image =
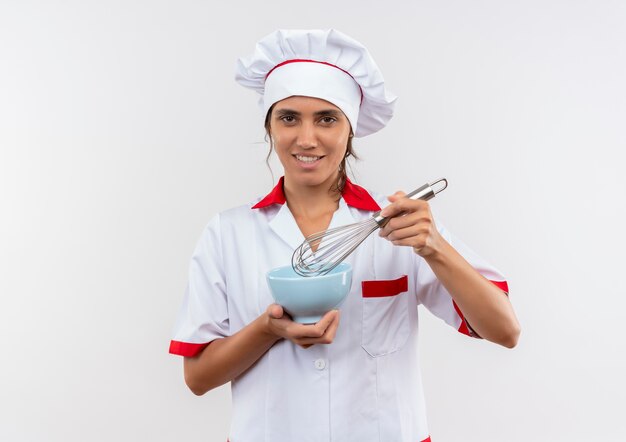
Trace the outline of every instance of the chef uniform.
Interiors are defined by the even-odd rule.
[[[305,349],[287,340],[279,340],[250,368],[231,382],[233,411],[229,442],[430,442],[417,351],[419,317],[417,308],[420,304],[462,333],[475,336],[458,307],[425,261],[409,247],[399,247],[373,233],[346,260],[353,268],[352,288],[341,308],[341,319],[333,344],[317,344]],[[269,194],[248,204],[219,213],[206,225],[192,257],[188,284],[170,345],[170,353],[191,357],[197,355],[213,340],[231,336],[260,316],[273,301],[265,277],[268,270],[290,263],[293,251],[305,239],[285,201],[282,178]],[[380,72],[363,46],[335,30],[321,31],[277,31],[260,41],[253,57],[240,60],[237,77],[238,81],[263,93],[261,106],[266,112],[274,102],[293,95],[305,95],[326,99],[341,108],[349,119],[356,136],[363,136],[382,128],[392,115],[394,96],[385,91]],[[348,180],[330,224],[331,228],[367,219],[387,203],[385,196],[370,192]],[[507,284],[500,272],[476,254],[443,226],[439,220],[435,220],[439,232],[478,272],[508,293]],[[290,69],[270,91],[263,88],[272,76],[286,67]]]

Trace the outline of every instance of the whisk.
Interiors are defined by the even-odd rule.
[[[295,250],[292,256],[292,267],[297,274],[307,277],[327,274],[344,260],[374,231],[385,226],[391,217],[382,217],[379,210],[367,220],[327,230],[307,236],[300,246]],[[430,200],[437,194],[447,188],[448,183],[445,178],[441,178],[431,183],[427,183],[405,196],[412,199]],[[435,189],[440,183],[442,187]]]

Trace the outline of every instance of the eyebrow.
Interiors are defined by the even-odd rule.
[[[340,117],[342,114],[342,112],[334,109],[327,109],[325,110],[321,110],[314,113],[314,116],[329,116]],[[301,114],[300,112],[295,110],[289,109],[277,109],[276,112],[277,116],[292,115],[300,116]]]

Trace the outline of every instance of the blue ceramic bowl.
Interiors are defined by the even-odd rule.
[[[325,313],[340,306],[350,291],[352,279],[352,266],[347,263],[341,263],[326,275],[306,277],[298,275],[291,266],[280,267],[269,271],[266,276],[271,293],[276,303],[282,306],[287,313],[297,322],[307,324],[314,323],[320,320]]]

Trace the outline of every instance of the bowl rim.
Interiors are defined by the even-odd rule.
[[[345,269],[332,273],[322,275],[314,276],[307,277],[296,274],[289,276],[279,276],[273,275],[273,273],[286,268],[292,268],[292,265],[289,265],[277,267],[270,270],[265,274],[268,279],[279,280],[317,280],[330,278],[339,275],[350,272],[352,268],[351,264],[346,262],[342,262],[335,268],[345,267]]]

